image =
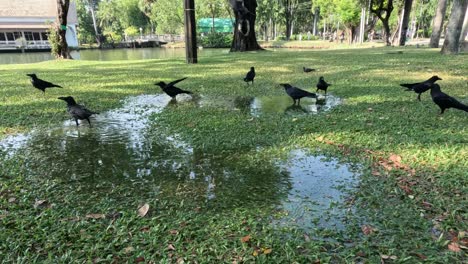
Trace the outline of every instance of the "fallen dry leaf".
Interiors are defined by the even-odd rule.
[[[311,242],[309,241],[311,240],[309,235],[307,234],[302,235],[304,236],[304,240],[307,242]]]
[[[453,242],[448,245],[448,249],[453,252],[460,252],[461,250],[461,249],[459,244],[455,242]]]
[[[167,248],[168,250],[175,251],[176,249],[173,244],[169,244]]]
[[[377,230],[369,225],[364,225],[360,227],[362,228],[361,229],[364,234],[365,235],[369,235],[375,232]]]
[[[141,228],[140,231],[145,232],[149,232],[150,228],[151,227],[145,226]]]
[[[389,259],[396,260],[397,258],[397,256],[391,255],[392,256],[388,255],[381,255],[381,258],[384,259]]]
[[[35,205],[34,203],[34,208],[42,207],[43,206],[47,206],[48,204],[49,203],[45,200],[36,200]]]
[[[143,206],[138,209],[138,215],[141,217],[145,217],[147,214],[149,210],[149,204],[145,203]]]
[[[414,255],[415,255],[421,259],[424,260],[428,259],[426,258],[428,257],[423,254],[419,253],[414,253]]]
[[[145,258],[140,256],[141,257],[137,257],[135,260],[135,263],[138,263],[145,262]]]
[[[177,235],[179,232],[176,230],[170,230],[169,233],[173,235]]]
[[[250,241],[251,237],[252,236],[249,235],[242,237],[241,240],[242,243],[246,243]]]
[[[132,246],[128,246],[130,247],[126,247],[124,250],[124,253],[127,254],[128,254],[134,251],[134,248]]]
[[[12,203],[16,202],[16,198],[14,197],[12,197],[8,199],[9,204],[10,203]]]
[[[272,249],[271,248],[267,248],[263,250],[263,254],[265,254],[266,255],[271,253],[272,251]]]
[[[381,173],[378,171],[373,170],[371,174],[374,176],[381,176]]]
[[[91,219],[104,219],[106,216],[103,214],[88,214],[87,213],[86,218]]]

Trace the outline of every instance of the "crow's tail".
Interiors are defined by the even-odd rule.
[[[312,98],[317,98],[317,95],[314,93],[310,93],[306,96]]]
[[[192,92],[188,91],[184,91],[186,90],[182,91],[182,93],[189,94],[194,94]]]
[[[414,84],[401,84],[399,85],[408,89],[405,91],[411,91]]]
[[[454,105],[453,108],[454,108],[466,111],[467,113],[468,111],[468,105],[465,105],[459,102],[456,102],[458,103]]]
[[[55,84],[51,87],[64,88],[62,86],[56,85]]]

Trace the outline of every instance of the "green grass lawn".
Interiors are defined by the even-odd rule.
[[[363,173],[359,187],[348,200],[357,207],[346,232],[333,233],[317,230],[319,237],[310,237],[297,227],[279,230],[270,224],[274,208],[248,204],[225,210],[203,206],[203,201],[178,197],[152,201],[151,194],[133,199],[131,186],[108,186],[105,182],[97,192],[109,192],[104,200],[51,180],[30,178],[20,169],[26,161],[23,156],[13,160],[5,158],[0,166],[0,255],[4,262],[30,263],[35,261],[56,263],[89,262],[115,263],[140,261],[206,263],[249,263],[255,261],[260,263],[456,263],[466,261],[468,161],[468,113],[450,109],[441,117],[428,92],[422,95],[422,102],[417,102],[415,93],[406,92],[398,83],[422,81],[436,74],[444,80],[438,82],[445,92],[468,104],[468,66],[465,55],[443,56],[435,49],[383,48],[238,53],[204,58],[196,65],[187,65],[181,60],[114,61],[110,62],[75,61],[51,61],[32,64],[0,66],[0,138],[35,129],[39,131],[59,125],[68,118],[64,103],[56,97],[71,95],[91,109],[101,112],[119,107],[126,96],[162,92],[152,84],[159,80],[167,81],[188,77],[179,87],[213,98],[224,98],[238,96],[285,96],[278,83],[287,82],[313,91],[319,75],[333,84],[328,92],[343,99],[344,103],[328,112],[316,115],[296,115],[267,114],[256,117],[229,108],[210,106],[200,108],[190,104],[182,104],[152,116],[154,128],[167,134],[176,134],[183,140],[213,156],[223,153],[230,163],[256,171],[259,162],[267,162],[295,148],[303,148],[351,162],[362,164]],[[32,87],[25,73],[33,73],[65,88],[47,90],[45,95]],[[141,218],[136,215],[137,205],[149,201],[154,211],[149,217]],[[241,79],[252,65],[258,74],[254,86],[247,87]],[[123,216],[103,219],[85,218],[86,213],[116,212],[121,212]],[[317,68],[318,72],[306,74],[301,71],[303,66]],[[178,186],[174,193],[190,192],[189,186]],[[45,200],[54,206],[34,206],[37,200]]]

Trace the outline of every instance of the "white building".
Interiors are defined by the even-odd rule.
[[[57,0],[0,0],[0,50],[13,50],[23,46],[26,49],[50,49],[46,30],[50,27],[49,23],[57,21]],[[67,20],[68,23],[66,36],[69,47],[78,47],[78,42],[76,30],[77,22],[77,16],[75,4],[73,0],[70,4]]]

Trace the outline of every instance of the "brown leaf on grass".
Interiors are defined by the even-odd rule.
[[[309,235],[307,234],[303,234],[304,238],[304,239],[306,242],[310,242],[311,240]]]
[[[91,219],[104,219],[106,216],[103,214],[88,214],[87,213],[86,218]]]
[[[455,242],[453,242],[448,245],[448,249],[453,252],[460,252],[461,250],[461,249],[459,244]]]
[[[272,249],[270,248],[264,248],[263,250],[263,254],[267,255],[268,254],[272,253]]]
[[[34,208],[43,207],[44,207],[48,206],[48,202],[45,200],[36,200],[35,205],[34,203]]]
[[[149,232],[150,228],[151,227],[145,226],[141,228],[140,231],[145,232]]]
[[[135,250],[134,247],[130,246],[125,248],[123,249],[125,250],[123,250],[125,254],[128,254],[134,251]]]
[[[140,256],[141,257],[137,257],[135,260],[135,263],[138,263],[145,262],[145,258]]]
[[[14,197],[12,197],[8,199],[8,202],[11,203],[15,203],[16,202],[16,198]]]
[[[374,176],[381,176],[381,173],[379,171],[373,170],[371,174]]]
[[[141,217],[145,217],[147,214],[149,210],[149,204],[145,203],[143,206],[138,209],[138,215]]]
[[[167,248],[168,250],[175,251],[176,249],[173,244],[169,244]]]
[[[251,237],[252,236],[249,235],[242,237],[241,240],[242,243],[246,243],[250,241]]]
[[[366,253],[365,253],[361,251],[360,251],[356,253],[356,256],[362,257],[366,257]]]
[[[391,255],[386,255],[382,254],[381,257],[382,259],[386,260],[387,259],[396,260],[397,258],[398,257],[393,255],[389,256]]]
[[[177,260],[177,264],[184,264],[185,262],[183,258],[181,257],[180,256]]]
[[[174,230],[170,230],[169,233],[173,235],[177,235],[179,233],[178,230],[172,229]]]
[[[372,234],[377,230],[369,225],[364,225],[360,227],[362,228],[361,229],[364,235],[368,235]]]
[[[421,259],[424,260],[428,259],[426,258],[428,257],[423,254],[419,253],[414,253],[414,255],[415,255]]]

